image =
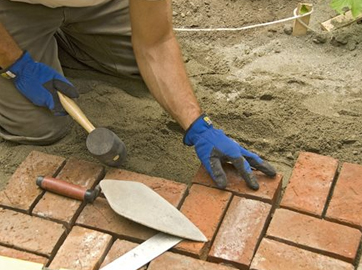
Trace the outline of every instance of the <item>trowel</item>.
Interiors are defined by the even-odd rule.
[[[93,202],[99,194],[101,189],[112,209],[120,215],[133,221],[156,230],[160,232],[130,251],[101,269],[102,270],[136,270],[185,239],[202,242],[206,242],[207,238],[203,234],[196,226],[175,207],[153,190],[144,184],[132,181],[116,180],[107,179],[101,180],[99,185],[96,189],[90,190],[80,186],[69,183],[59,179],[48,177],[38,177],[36,181],[37,185],[46,190],[68,197],[89,202]]]

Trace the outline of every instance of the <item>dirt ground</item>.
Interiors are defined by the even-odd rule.
[[[311,25],[316,31],[302,37],[294,37],[289,34],[291,22],[250,30],[235,32],[189,33],[176,32],[184,55],[185,63],[197,96],[205,112],[210,115],[216,127],[220,128],[244,146],[270,161],[288,179],[292,167],[300,151],[309,151],[334,157],[342,161],[362,164],[362,98],[361,75],[362,24],[354,24],[342,30],[326,34],[320,28],[320,23],[336,15],[328,5],[329,1],[312,1],[315,11],[312,16]],[[82,94],[78,101],[80,106],[95,125],[107,127],[120,136],[128,148],[128,158],[123,168],[137,172],[188,183],[200,165],[193,149],[182,144],[183,131],[159,106],[151,96],[142,82],[108,76],[68,64],[65,57],[64,63],[66,75],[78,88]],[[267,1],[255,0],[174,0],[174,27],[237,27],[271,21],[292,16],[298,1],[290,0]],[[75,123],[68,136],[56,144],[48,146],[20,145],[4,141],[0,141],[0,190],[21,162],[33,149],[69,158],[73,157],[97,162],[88,152],[85,144],[86,132]]]

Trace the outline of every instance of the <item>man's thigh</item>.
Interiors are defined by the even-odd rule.
[[[94,7],[78,8],[65,8],[66,19],[64,24],[61,28],[61,32],[57,37],[60,46],[77,59],[83,63],[105,73],[116,75],[124,75],[139,78],[139,72],[132,47],[131,38],[131,25],[129,15],[129,0],[113,0],[103,4]]]
[[[19,45],[21,49],[29,51],[32,56],[35,60],[48,64],[60,72],[62,72],[57,53],[57,45],[54,36],[55,31],[60,27],[63,18],[61,9],[50,9],[40,5],[33,5],[8,1],[9,0],[0,0],[0,21]],[[47,144],[55,141],[65,135],[66,126],[70,123],[69,117],[54,117],[48,109],[39,107],[34,105],[28,100],[16,89],[11,81],[0,77],[0,136],[8,140],[24,143],[39,144]]]

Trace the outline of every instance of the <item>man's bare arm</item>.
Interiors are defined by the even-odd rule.
[[[22,55],[22,51],[13,39],[6,30],[4,26],[0,23],[0,67],[4,69],[5,68],[9,67],[11,65]]]
[[[172,28],[172,19],[171,0],[165,0],[151,1],[143,0],[130,0],[130,8],[132,28],[132,41],[138,65],[141,73],[148,87],[155,98],[168,113],[186,130],[196,118],[200,116],[201,110],[193,91],[185,69],[180,49]]]

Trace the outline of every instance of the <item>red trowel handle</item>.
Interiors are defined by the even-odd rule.
[[[50,191],[63,196],[83,201],[89,202],[93,202],[100,193],[100,189],[98,188],[91,190],[84,187],[67,182],[66,181],[50,177],[39,176],[36,180],[36,184],[40,187],[45,190]]]

